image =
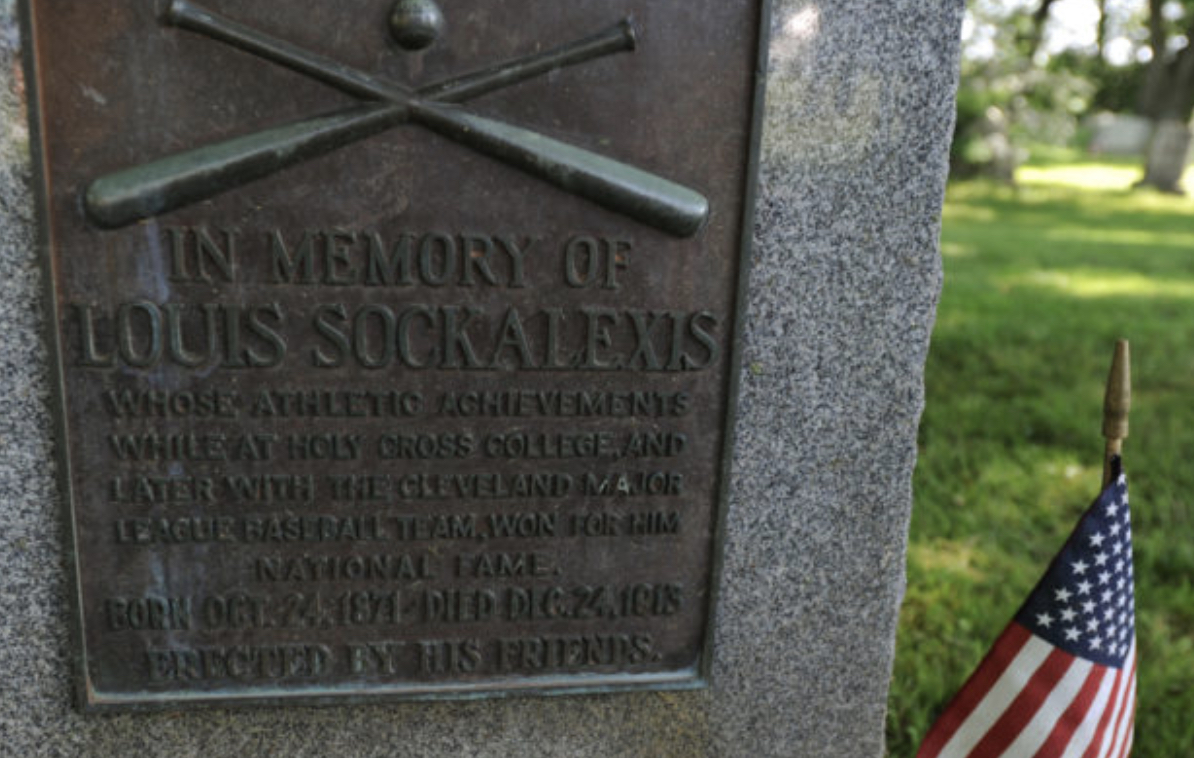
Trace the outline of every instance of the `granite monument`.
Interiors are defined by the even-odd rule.
[[[0,485],[9,519],[0,551],[4,689],[0,718],[9,747],[24,755],[220,755],[224,754],[681,756],[702,755],[857,756],[882,754],[886,691],[901,587],[917,422],[923,398],[921,377],[940,280],[937,238],[952,121],[962,3],[852,1],[834,4],[794,1],[773,3],[750,281],[744,303],[733,456],[729,471],[719,598],[713,622],[707,687],[685,691],[654,691],[457,701],[82,716],[72,704],[74,658],[69,537],[58,494],[51,351],[44,338],[48,314],[34,228],[31,162],[13,4],[3,6],[3,129],[0,133],[0,198],[3,202],[3,360],[8,390],[3,397]],[[651,2],[652,14],[683,14],[683,6]],[[449,25],[456,4],[442,2]]]

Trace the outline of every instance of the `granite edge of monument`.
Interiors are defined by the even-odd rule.
[[[904,551],[923,366],[940,278],[936,239],[956,76],[961,3],[858,2],[832,7],[802,2],[776,2],[752,280],[744,346],[744,365],[712,688],[697,692],[371,706],[82,717],[70,707],[71,639],[61,523],[55,498],[47,352],[40,336],[43,315],[34,238],[27,136],[20,108],[12,2],[2,3],[3,131],[0,135],[1,299],[5,329],[0,354],[8,390],[0,401],[0,491],[8,518],[0,552],[5,581],[0,597],[0,669],[6,673],[0,724],[13,751],[27,755],[216,755],[269,749],[295,755],[465,754],[470,755],[879,755],[896,613],[902,592]]]

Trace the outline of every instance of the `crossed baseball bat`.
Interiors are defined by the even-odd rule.
[[[599,33],[540,54],[513,59],[494,67],[415,90],[373,76],[213,13],[184,0],[173,0],[166,13],[166,22],[200,33],[316,79],[366,101],[353,107],[204,146],[103,176],[89,185],[83,203],[93,222],[112,229],[201,200],[407,122],[415,122],[443,136],[553,184],[566,191],[678,237],[688,237],[699,231],[708,217],[709,203],[700,193],[643,170],[519,127],[474,114],[453,104],[548,72],[619,51],[633,50],[638,42],[629,19]]]

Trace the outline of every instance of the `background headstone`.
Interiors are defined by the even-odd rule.
[[[1103,112],[1086,119],[1083,124],[1093,132],[1088,147],[1090,153],[1103,154],[1142,156],[1146,151],[1155,126],[1151,119],[1138,115]]]
[[[325,708],[297,708],[82,717],[70,706],[72,647],[64,542],[54,480],[48,362],[30,190],[30,165],[13,1],[0,0],[0,315],[0,364],[5,390],[0,396],[0,620],[0,739],[13,755],[175,756],[253,755],[422,756],[879,756],[903,570],[923,366],[941,279],[937,242],[957,75],[961,0],[777,0],[774,8],[770,72],[739,415],[712,688],[693,692]]]

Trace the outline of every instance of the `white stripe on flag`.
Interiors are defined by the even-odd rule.
[[[1081,690],[1089,673],[1096,664],[1081,658],[1075,658],[1066,673],[1057,683],[1020,734],[1002,754],[1006,756],[1033,756],[1049,737],[1060,716],[1064,713]]]
[[[1134,737],[1134,729],[1128,733],[1128,740],[1125,746],[1125,749],[1123,753],[1124,758],[1127,758],[1130,754],[1131,749]]]
[[[1081,758],[1089,747],[1111,695],[1116,679],[1117,669],[1105,668],[1103,677],[1098,691],[1081,724],[1075,732],[1061,758]]]
[[[1135,698],[1135,640],[1133,640],[1129,653],[1125,659],[1123,671],[1123,683],[1114,701],[1108,705],[1107,725],[1097,746],[1087,752],[1097,758],[1110,758],[1116,739],[1118,725],[1122,724],[1120,717],[1126,707],[1131,708]]]
[[[1118,758],[1123,755],[1122,750],[1127,739],[1128,729],[1132,719],[1132,710],[1135,700],[1135,687],[1136,683],[1134,651],[1125,660],[1125,667],[1131,667],[1132,671],[1131,677],[1116,710],[1114,728],[1114,736],[1109,733],[1106,755],[1110,758]]]
[[[967,756],[1023,690],[1024,685],[1055,648],[1033,634],[973,711],[961,725],[938,755],[944,758]]]
[[[1118,755],[1122,758],[1127,758],[1130,751],[1130,745],[1133,734],[1136,703],[1136,677],[1134,672],[1131,684],[1130,699],[1125,705],[1124,718],[1124,732],[1119,742],[1118,749]]]

